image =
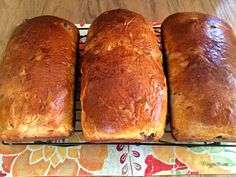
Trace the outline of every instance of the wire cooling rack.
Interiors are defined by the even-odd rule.
[[[175,141],[171,135],[171,130],[170,125],[168,122],[167,124],[164,136],[158,141],[156,142],[140,142],[134,143],[136,142],[114,143],[93,143],[87,142],[83,139],[82,135],[81,122],[81,111],[80,94],[80,90],[81,76],[82,75],[78,74],[76,80],[76,94],[75,98],[76,102],[75,115],[75,129],[73,133],[73,135],[66,139],[58,140],[33,141],[31,142],[12,142],[10,143],[2,140],[2,144],[7,145],[41,145],[64,146],[90,145],[99,145],[104,144],[108,145],[127,144],[131,145],[162,146],[174,146],[195,147],[203,146],[220,147],[236,147],[236,143],[214,142],[179,142]],[[79,51],[79,62],[83,57],[83,50],[87,35],[88,27],[82,27],[78,26],[78,29],[81,35],[80,34]],[[161,39],[161,30],[160,25],[153,27],[155,31],[159,48],[162,50]]]

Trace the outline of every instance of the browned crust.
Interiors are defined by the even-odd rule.
[[[73,24],[66,20],[51,16],[42,16],[23,21],[21,25],[17,27],[15,31],[12,35],[4,53],[0,67],[0,139],[11,141],[33,140],[54,139],[68,137],[73,130],[73,116],[74,94],[74,85],[76,54],[78,35],[77,29]]]
[[[170,102],[173,136],[179,141],[236,141],[236,38],[234,32],[228,24],[219,18],[204,14],[198,13],[178,13],[168,17],[162,24],[162,31],[165,51],[167,58],[168,78],[170,94]]]
[[[127,10],[117,9],[102,14],[94,20],[89,30],[85,49],[84,58],[82,61],[82,86],[81,91],[82,113],[82,126],[84,138],[89,141],[96,142],[121,142],[158,140],[163,135],[166,121],[167,97],[166,93],[167,91],[165,78],[162,67],[162,55],[158,48],[154,31],[147,21],[139,14]]]

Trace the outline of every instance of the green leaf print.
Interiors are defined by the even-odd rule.
[[[194,147],[190,149],[192,150],[191,151],[195,152],[196,153],[201,153],[205,151],[205,148],[203,147]]]
[[[176,175],[182,175],[187,173],[188,169],[184,169],[186,170],[180,170],[176,171]]]
[[[208,153],[211,147],[204,147],[204,148]]]
[[[171,164],[175,164],[175,158],[171,158],[170,161]]]
[[[231,167],[236,166],[236,162],[235,164],[230,158],[221,156],[213,155],[212,158],[214,162],[215,163],[219,166],[224,167]]]
[[[192,151],[196,153],[204,153],[202,152],[207,153],[205,152],[214,153],[219,153],[225,150],[225,147],[193,147],[195,148],[191,148],[191,152]]]
[[[224,152],[235,153],[236,155],[236,151],[231,150],[227,149],[225,149]]]
[[[173,176],[175,173],[174,169],[171,169],[170,172]]]
[[[209,150],[210,153],[217,153],[221,152],[225,150],[225,147],[211,147]]]

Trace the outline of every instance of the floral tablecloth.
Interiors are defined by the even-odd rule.
[[[44,175],[65,175],[69,176],[80,175],[133,175],[138,176],[159,174],[157,175],[170,174],[227,174],[236,173],[236,148],[212,147],[198,147],[194,148],[174,147],[145,146],[127,145],[86,145],[70,147],[36,146],[10,146],[0,145],[0,176],[21,176]]]
[[[153,175],[191,174],[236,174],[236,148],[224,147],[199,147],[191,148],[174,146],[176,147],[160,146],[114,145],[84,145],[68,147],[61,147],[41,145],[14,146],[0,145],[0,176],[19,176],[52,175],[72,176],[79,175],[128,175],[132,176]],[[85,25],[78,25],[78,28],[84,28],[90,26],[87,24]],[[158,23],[153,23],[153,26],[158,26]],[[70,138],[75,140],[74,137]]]

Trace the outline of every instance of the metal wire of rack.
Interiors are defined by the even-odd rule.
[[[209,147],[236,147],[236,143],[214,142],[178,142],[173,139],[171,133],[171,129],[169,124],[167,124],[164,137],[160,140],[156,142],[136,142],[114,143],[107,142],[101,143],[93,143],[84,141],[82,137],[81,120],[81,114],[80,91],[80,86],[81,76],[79,73],[76,79],[76,94],[75,99],[76,103],[75,114],[75,128],[72,136],[66,139],[58,140],[33,141],[29,142],[12,142],[2,141],[2,144],[7,145],[45,145],[58,146],[62,146],[66,147],[66,146],[89,145],[115,145],[119,144],[130,145],[161,146],[173,146],[194,147],[206,146]],[[79,48],[79,60],[83,58],[83,46],[84,46],[87,35],[88,28],[78,28],[78,29],[82,35],[80,35]],[[154,29],[156,34],[158,46],[159,46],[160,50],[162,50],[161,39],[161,30],[160,26],[154,27]]]

